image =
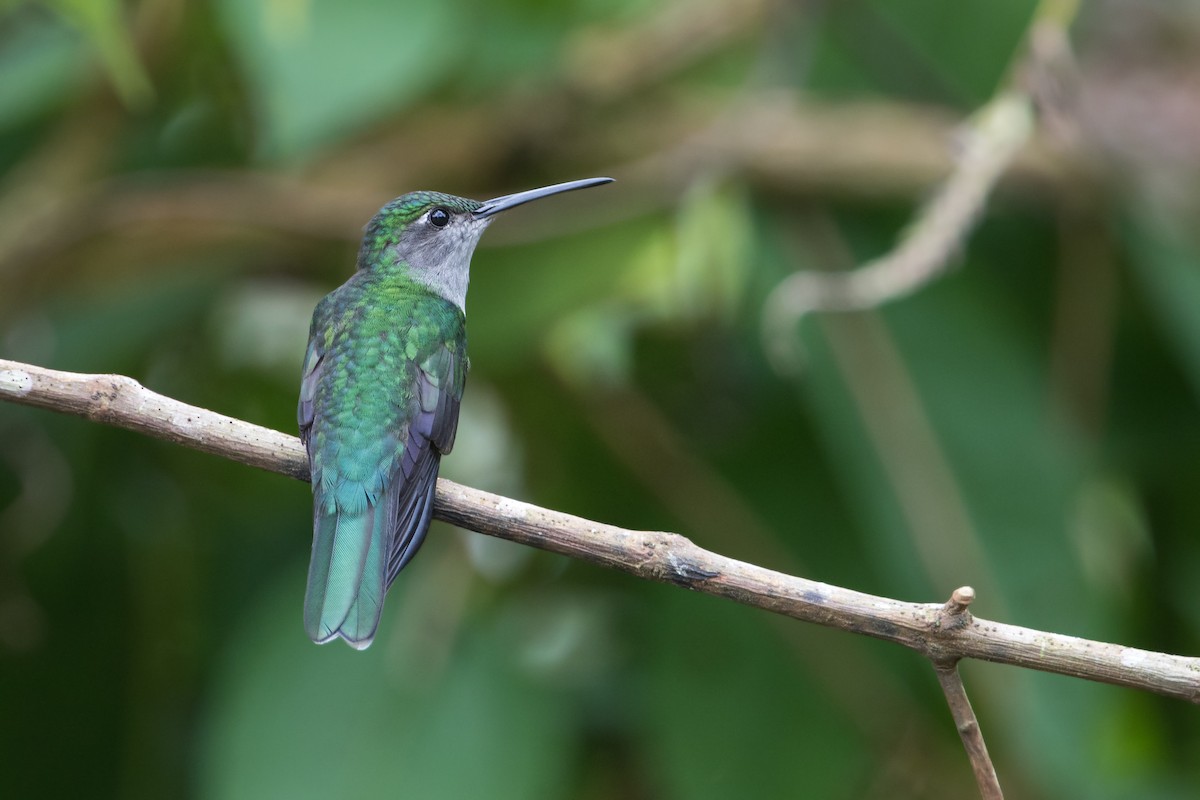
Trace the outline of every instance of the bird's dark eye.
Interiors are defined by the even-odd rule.
[[[432,210],[429,214],[429,220],[432,225],[438,228],[443,228],[450,222],[450,213],[444,208],[439,207]]]

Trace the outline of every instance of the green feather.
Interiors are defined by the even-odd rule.
[[[339,636],[360,649],[369,645],[377,629],[387,586],[420,545],[428,525],[439,458],[452,447],[465,377],[465,317],[456,306],[397,271],[362,271],[320,303],[314,314],[298,409],[302,434],[308,448],[314,493],[314,537],[305,604],[305,628],[312,640],[323,643]]]

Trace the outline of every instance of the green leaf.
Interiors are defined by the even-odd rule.
[[[80,37],[64,24],[47,16],[28,13],[16,19],[10,17],[5,23],[15,29],[0,47],[0,75],[4,76],[4,91],[0,92],[0,129],[11,127],[41,112],[61,100],[74,85],[82,62],[83,49]]]
[[[863,746],[839,713],[786,649],[766,615],[728,603],[672,590],[649,608],[646,633],[651,637],[641,707],[645,709],[643,755],[662,797],[695,800],[724,800],[735,797],[760,798],[801,797],[830,798],[855,796],[863,763]]]
[[[1128,220],[1123,227],[1135,275],[1154,308],[1155,315],[1174,348],[1197,396],[1200,397],[1200,255],[1195,244],[1167,225],[1145,216]]]
[[[117,0],[52,0],[52,5],[67,19],[77,26],[91,41],[102,61],[117,92],[126,105],[136,108],[143,107],[151,101],[154,93],[149,76],[142,64],[126,21],[123,5]]]
[[[465,40],[460,34],[463,24],[459,5],[453,0],[418,3],[369,2],[365,0],[219,0],[217,8],[256,94],[261,125],[260,155],[271,158],[304,154],[393,113],[439,84],[461,55]]]
[[[483,623],[462,629],[451,659],[439,657],[435,640],[443,631],[413,629],[416,617],[407,612],[391,630],[399,609],[436,608],[444,588],[411,572],[390,591],[384,629],[371,648],[359,653],[337,642],[317,647],[303,635],[298,614],[304,579],[292,572],[242,618],[209,704],[200,795],[211,800],[241,798],[375,798],[389,796],[432,798],[482,797],[517,800],[561,797],[571,763],[570,709],[520,667],[501,625]],[[428,544],[422,558],[429,569],[432,559]]]

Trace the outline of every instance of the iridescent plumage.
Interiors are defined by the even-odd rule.
[[[467,372],[465,306],[470,257],[479,238],[495,213],[552,193],[603,183],[610,179],[590,179],[481,202],[434,192],[413,192],[386,204],[367,226],[354,276],[318,304],[311,325],[298,408],[299,431],[308,451],[314,498],[314,537],[304,612],[306,631],[319,644],[340,637],[359,649],[369,645],[377,630],[387,588],[423,542],[432,514],[440,457],[452,449]]]

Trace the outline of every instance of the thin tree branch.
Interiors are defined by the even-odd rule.
[[[1150,691],[1200,705],[1200,658],[1170,655],[946,613],[942,605],[902,602],[784,574],[708,552],[680,535],[663,532],[633,531],[561,513],[443,480],[439,480],[434,516],[457,526],[616,569],[642,578],[672,584],[795,618],[905,645],[937,663],[964,658],[973,658]],[[129,377],[62,372],[0,359],[0,400],[69,413],[139,432],[303,480],[309,475],[299,439],[153,393]]]
[[[873,307],[891,299],[901,297],[922,286],[944,271],[957,249],[973,229],[994,186],[1033,132],[1033,107],[1028,97],[1012,91],[1001,94],[981,110],[967,133],[956,170],[919,215],[908,234],[894,250],[848,273],[796,272],[773,291],[769,312],[784,319],[772,321],[776,326],[814,310],[851,310]]]
[[[983,800],[1003,800],[1003,794],[973,709],[966,693],[956,662],[933,667],[940,685],[945,695],[959,734],[969,758]]]
[[[805,270],[792,274],[773,289],[764,306],[762,333],[766,350],[779,371],[793,371],[798,363],[791,331],[800,319],[814,311],[846,311],[872,308],[910,294],[945,273],[983,215],[988,199],[999,181],[1036,132],[1036,110],[1041,79],[1069,55],[1066,32],[1078,9],[1078,0],[1041,0],[1028,32],[1024,52],[1011,71],[1011,81],[974,115],[964,132],[958,162],[952,174],[917,215],[909,229],[893,250],[849,272],[836,273]]]
[[[997,182],[1029,139],[1034,128],[1031,98],[1017,91],[1005,91],[980,111],[966,136],[958,166],[928,204],[924,206],[900,243],[891,251],[849,272],[798,271],[781,281],[767,297],[762,322],[764,344],[778,370],[789,371],[796,363],[792,330],[801,318],[815,311],[845,311],[872,308],[910,294],[943,274],[952,262],[952,258],[975,227]]]
[[[1003,794],[977,719],[968,697],[960,674],[957,669],[958,659],[954,658],[934,663],[934,669],[949,706],[959,734],[969,758],[983,800],[1003,800]],[[951,624],[969,624],[971,616],[967,608],[976,596],[972,587],[960,587],[954,591],[950,599],[942,608],[944,620],[950,621],[957,617]]]

